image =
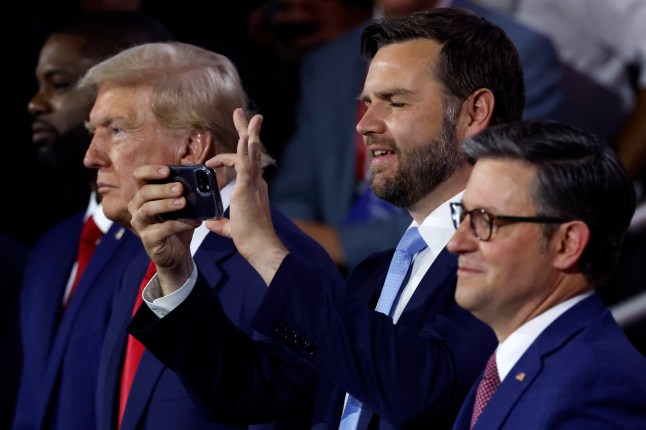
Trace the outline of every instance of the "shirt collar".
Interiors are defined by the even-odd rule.
[[[590,291],[575,296],[556,305],[539,315],[523,324],[504,340],[498,347],[496,351],[496,362],[501,382],[525,352],[546,328],[560,316],[579,302],[593,294],[594,292]]]
[[[420,234],[429,247],[437,253],[444,248],[455,232],[455,228],[452,222],[449,203],[461,201],[464,191],[462,191],[443,203],[430,213],[419,226],[414,220],[410,226],[418,226]]]
[[[103,234],[107,233],[111,227],[113,223],[113,221],[107,218],[104,213],[101,204],[97,202],[96,196],[96,192],[92,191],[90,195],[90,199],[84,218],[85,221],[91,216],[99,229]]]

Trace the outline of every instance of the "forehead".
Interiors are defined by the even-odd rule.
[[[417,39],[408,41],[386,45],[378,50],[370,63],[365,85],[366,92],[381,90],[383,86],[395,85],[402,88],[416,87],[425,82],[437,82],[432,74],[442,47],[439,43],[426,39]]]
[[[535,166],[518,160],[485,158],[477,161],[473,169],[464,194],[463,201],[468,209],[478,208],[487,209],[499,214],[514,215],[530,215],[534,207],[531,195],[534,181],[537,172]]]
[[[38,68],[48,72],[50,69],[57,70],[61,70],[81,74],[85,72],[95,61],[83,55],[82,50],[85,43],[85,38],[79,35],[64,34],[56,33],[48,38],[41,50],[39,57]]]
[[[107,122],[111,122],[117,120],[124,120],[135,121],[150,117],[154,118],[149,104],[150,88],[142,85],[136,86],[121,86],[112,84],[108,82],[100,84],[95,103],[90,114],[90,123],[94,125],[102,125]]]

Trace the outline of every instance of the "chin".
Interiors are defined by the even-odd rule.
[[[125,212],[122,208],[116,207],[110,204],[109,198],[103,197],[102,200],[103,210],[106,217],[114,222],[118,223],[126,227],[130,227],[130,221],[131,217],[126,208]]]
[[[458,278],[458,281],[455,293],[455,298],[456,302],[460,307],[469,311],[472,311],[477,300],[477,291],[476,291],[478,287],[471,282],[467,282]]]

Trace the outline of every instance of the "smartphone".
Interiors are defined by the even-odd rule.
[[[170,171],[169,177],[158,181],[154,181],[154,183],[161,183],[180,182],[183,186],[183,195],[186,199],[186,206],[182,209],[164,214],[160,217],[164,220],[177,219],[198,219],[202,220],[217,219],[221,218],[224,212],[222,202],[217,183],[214,169],[208,167],[204,165],[193,164],[189,165],[169,165]]]

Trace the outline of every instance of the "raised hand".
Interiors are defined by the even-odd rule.
[[[260,139],[262,116],[255,114],[248,123],[242,109],[236,109],[233,116],[234,122],[240,137],[236,154],[219,154],[205,163],[216,169],[223,166],[234,167],[236,172],[236,182],[231,194],[230,218],[205,222],[208,229],[219,234],[232,238],[239,252],[259,273],[268,285],[288,252],[278,237],[274,229],[271,218],[267,184],[262,177],[262,157]]]

